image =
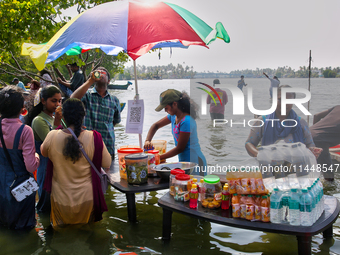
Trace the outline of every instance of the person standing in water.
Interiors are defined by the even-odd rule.
[[[245,84],[244,77],[242,74],[241,77],[239,78],[241,78],[238,82],[238,83],[237,87],[241,89],[242,92],[243,90],[243,86],[247,86],[247,84]]]
[[[169,89],[161,93],[160,98],[160,105],[155,110],[159,112],[163,109],[169,114],[158,121],[151,126],[147,135],[144,145],[144,149],[149,149],[153,147],[151,141],[157,130],[167,125],[171,124],[173,137],[175,141],[175,147],[169,151],[161,155],[160,154],[160,159],[166,159],[178,155],[179,161],[182,162],[192,162],[197,163],[200,167],[200,169],[206,169],[207,164],[205,157],[202,152],[199,143],[197,131],[197,125],[195,120],[197,117],[197,106],[189,97],[187,93],[178,91],[174,89]],[[206,170],[200,171],[197,167],[192,174],[202,175],[206,175]]]
[[[218,119],[224,119],[225,107],[228,101],[228,97],[226,91],[223,90],[215,87],[216,84],[220,84],[220,80],[218,79],[214,79],[213,84],[213,86],[221,99],[222,103],[222,105],[220,102],[217,96],[212,90],[211,93],[213,95],[216,102],[217,103],[212,102],[212,99],[210,95],[207,96],[207,101],[206,99],[207,104],[210,104],[209,113],[210,111],[211,120]]]
[[[272,89],[275,88],[273,87],[278,88],[280,84],[280,82],[277,77],[277,76],[272,77],[274,78],[269,78],[269,76],[265,73],[263,72],[264,75],[270,80],[271,84],[269,89],[270,93],[270,98],[272,98]]]

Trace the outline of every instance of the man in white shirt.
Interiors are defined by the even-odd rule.
[[[275,88],[279,87],[280,83],[280,82],[276,76],[273,77],[273,79],[269,78],[267,74],[263,72],[263,73],[271,82],[270,89],[269,87],[270,94],[270,98],[272,98],[272,91],[273,87],[277,87]]]

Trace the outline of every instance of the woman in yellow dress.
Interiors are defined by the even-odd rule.
[[[53,164],[53,174],[47,173],[46,178],[51,178],[51,222],[54,227],[61,226],[67,224],[84,224],[101,220],[103,211],[107,211],[107,207],[101,189],[99,177],[83,155],[76,140],[67,129],[49,131],[41,147],[42,154],[50,159]],[[101,166],[104,168],[110,167],[111,161],[111,157],[105,145],[102,140],[100,133],[93,131],[82,130],[82,125],[85,114],[84,104],[79,99],[68,99],[62,106],[63,117],[68,127],[72,129],[75,134],[78,138],[88,156],[99,170]]]

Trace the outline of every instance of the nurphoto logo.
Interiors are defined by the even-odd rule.
[[[307,89],[301,88],[285,87],[281,89],[281,103],[282,115],[286,115],[286,105],[291,104],[295,105],[304,115],[312,115],[303,105],[303,103],[307,103],[311,98],[311,93]],[[277,92],[277,88],[273,88],[273,93],[272,104],[270,108],[266,110],[259,110],[254,108],[253,101],[253,91],[251,87],[248,88],[247,104],[249,111],[255,115],[260,116],[265,116],[273,113],[276,109],[278,101]],[[244,106],[245,97],[242,91],[237,87],[230,85],[224,85],[223,88],[228,89],[231,93],[233,99],[233,103],[232,107],[233,111],[233,115],[245,115]],[[201,115],[207,115],[207,108],[206,95],[202,93],[201,98]],[[228,120],[224,119],[214,119],[214,125],[223,125],[229,122]],[[300,93],[305,96],[301,98],[287,98],[287,94],[291,93]],[[281,122],[282,125],[285,126],[285,122],[292,121],[296,124],[289,126],[293,127],[297,125],[296,121],[291,119],[286,119]],[[252,119],[247,121],[249,127],[255,127],[251,123],[259,120],[257,119]],[[275,121],[280,121],[277,119],[265,119],[265,121],[271,121],[273,126]],[[244,118],[244,121],[235,123],[234,124],[241,124],[246,126],[246,121]],[[210,92],[198,87],[199,89],[203,90],[207,93],[213,98],[213,96]],[[207,86],[205,83],[197,82],[203,85]],[[218,94],[215,90],[211,90],[215,92],[219,98]],[[230,120],[232,127],[233,122]],[[262,125],[265,123],[262,121]]]

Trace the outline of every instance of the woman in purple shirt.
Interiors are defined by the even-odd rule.
[[[7,158],[2,143],[0,143],[0,220],[0,224],[11,229],[33,228],[36,224],[35,215],[35,192],[21,202],[17,202],[10,192],[12,188],[26,180],[39,167],[39,156],[35,151],[35,143],[32,129],[28,126],[21,123],[19,117],[20,114],[26,111],[24,107],[24,98],[21,92],[21,89],[15,86],[6,86],[0,93],[1,136],[3,137],[4,142],[14,166],[14,172]]]

